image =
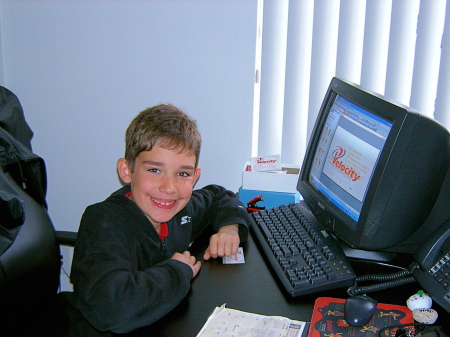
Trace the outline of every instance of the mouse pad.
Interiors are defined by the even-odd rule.
[[[414,322],[411,311],[405,306],[378,303],[377,308],[372,318],[369,323],[361,327],[353,327],[347,324],[344,318],[344,309],[345,299],[332,298],[326,297],[320,297],[315,302],[309,333],[308,337],[373,337],[378,336],[378,331],[385,327],[390,326]]]

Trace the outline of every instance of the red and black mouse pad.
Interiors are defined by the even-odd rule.
[[[344,319],[344,311],[345,299],[332,298],[328,297],[319,297],[315,302],[309,333],[307,337],[373,337],[378,336],[378,331],[383,330],[383,335],[387,337],[391,337],[395,336],[395,326],[403,324],[414,323],[411,310],[404,306],[378,303],[376,310],[370,321],[363,326],[359,327],[350,326]],[[391,329],[383,329],[387,327],[394,327]]]

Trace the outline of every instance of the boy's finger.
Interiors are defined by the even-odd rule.
[[[191,255],[189,251],[184,251],[183,254],[185,257],[189,258]]]
[[[205,260],[209,260],[207,259],[211,258],[211,254],[209,249],[209,245],[205,252],[203,257],[204,259]]]
[[[218,249],[219,241],[217,237],[218,236],[213,235],[210,239],[210,243],[208,248],[209,254],[210,252],[210,257],[216,258],[218,253]]]
[[[225,246],[225,256],[229,256],[233,255],[233,243],[231,242]]]
[[[222,242],[224,243],[219,244],[217,248],[217,252],[216,256],[224,256],[226,251],[226,242]]]

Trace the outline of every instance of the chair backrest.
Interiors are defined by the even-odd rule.
[[[5,323],[14,326],[38,317],[41,313],[57,294],[60,280],[60,272],[61,260],[59,247],[53,225],[44,207],[38,203],[18,186],[9,174],[1,174],[14,189],[22,203],[25,216],[24,221],[12,243],[0,257],[0,320]]]
[[[32,152],[31,145],[32,131],[25,120],[22,108],[18,99],[13,93],[4,87],[0,87],[0,323],[0,336],[6,330],[13,329],[15,336],[25,326],[37,320],[48,310],[52,310],[51,306],[58,290],[59,284],[61,260],[59,247],[54,229],[46,209],[46,173],[44,160]]]

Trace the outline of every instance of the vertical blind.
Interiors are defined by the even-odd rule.
[[[450,5],[446,7],[446,0],[258,0],[258,24],[254,105],[252,156],[281,154],[282,162],[300,165],[313,127],[324,96],[332,77],[339,76],[415,109],[421,113],[437,120],[450,129],[450,28]]]

